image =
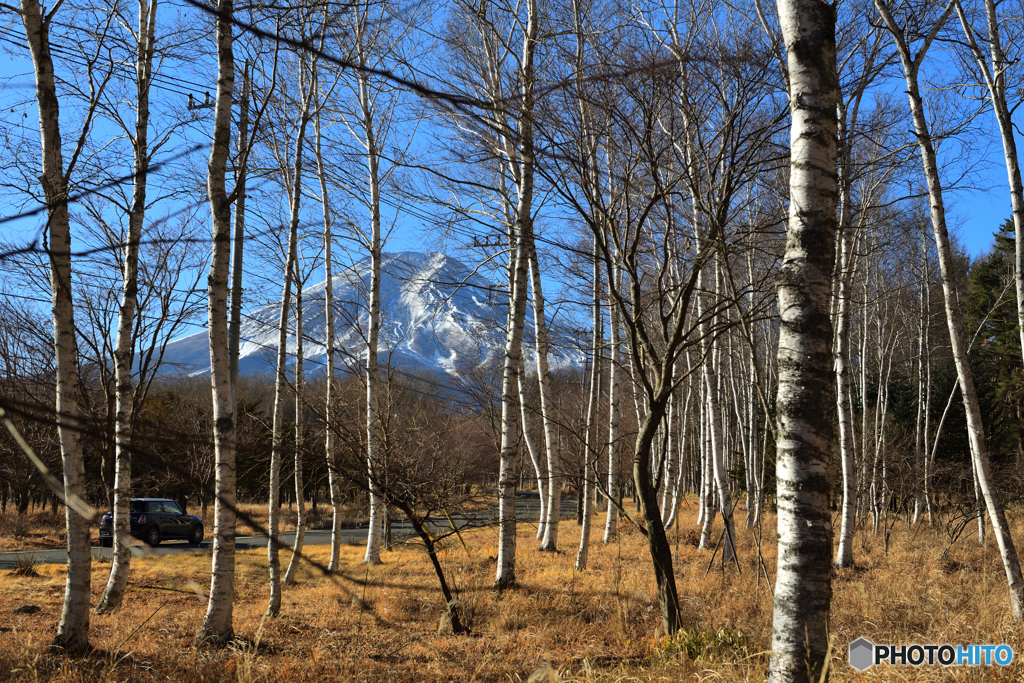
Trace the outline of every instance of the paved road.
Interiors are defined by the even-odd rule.
[[[0,553],[0,569],[11,569],[15,567],[19,558],[31,556],[37,564],[67,564],[67,549],[50,549]],[[198,548],[184,541],[168,541],[154,548],[148,548],[140,545],[132,547],[132,556],[164,556],[187,552],[202,552],[212,549],[212,539],[207,539]],[[537,492],[521,491],[517,493],[516,509],[518,521],[536,521],[539,511],[539,498]],[[497,510],[491,509],[473,516],[458,516],[453,519],[460,528],[480,526],[497,523]],[[367,526],[342,529],[341,544],[364,544],[367,536]],[[268,536],[236,537],[236,550],[248,550],[268,547]],[[331,530],[306,530],[305,545],[329,545],[331,540]],[[407,520],[395,520],[392,524],[392,531],[395,537],[405,537],[414,535],[411,525]],[[563,495],[561,508],[562,518],[574,517],[576,513],[576,501]],[[92,547],[93,559],[103,558],[108,559],[112,556],[113,548]],[[451,528],[444,517],[431,519],[430,523],[438,530]],[[281,542],[289,546],[294,542],[295,532],[280,534]]]

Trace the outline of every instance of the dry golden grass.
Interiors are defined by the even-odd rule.
[[[588,572],[573,572],[579,529],[570,520],[562,525],[560,553],[537,553],[533,527],[521,525],[517,567],[519,587],[497,595],[490,589],[495,567],[496,529],[466,533],[469,554],[452,538],[442,557],[473,635],[457,638],[445,627],[443,602],[422,548],[407,544],[388,554],[380,567],[361,566],[362,546],[343,546],[343,571],[334,580],[304,568],[297,586],[286,587],[281,618],[263,619],[267,601],[265,552],[251,551],[239,554],[234,622],[239,642],[223,651],[192,645],[205,611],[210,556],[202,554],[134,560],[130,592],[118,613],[92,617],[91,640],[97,651],[82,660],[44,654],[60,613],[64,581],[64,567],[41,566],[39,579],[0,573],[0,680],[117,681],[524,681],[547,663],[564,681],[763,680],[770,640],[771,596],[758,572],[752,532],[739,531],[740,577],[734,566],[722,570],[718,561],[705,578],[710,553],[695,549],[694,510],[686,509],[680,534],[670,534],[678,549],[675,565],[686,630],[673,639],[659,637],[659,612],[645,539],[626,527],[618,543],[600,544],[600,519],[596,520]],[[960,542],[942,563],[939,559],[944,543],[932,529],[908,530],[901,524],[894,530],[887,556],[880,537],[859,531],[856,549],[859,569],[837,572],[832,603],[833,681],[1011,681],[1021,677],[1024,667],[1016,661],[1008,668],[875,667],[861,676],[846,664],[846,645],[857,636],[892,643],[1009,643],[1020,657],[1024,650],[1023,628],[1009,614],[1005,581],[995,547],[979,548],[973,539]],[[770,576],[774,577],[774,518],[767,517],[762,545]],[[100,564],[93,573],[94,598],[101,592],[109,566]],[[34,615],[14,614],[13,609],[26,603],[43,607]],[[312,556],[325,563],[328,547],[315,545]]]
[[[56,513],[43,509],[30,510],[23,515],[18,515],[13,505],[9,505],[6,511],[0,514],[0,552],[19,550],[31,550],[64,547],[66,543],[65,519],[63,509]]]

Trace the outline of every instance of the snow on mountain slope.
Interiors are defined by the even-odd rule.
[[[399,252],[382,254],[380,361],[392,366],[457,374],[461,370],[501,360],[505,341],[504,329],[507,303],[505,295],[457,260],[440,253]],[[337,365],[355,367],[365,363],[365,338],[368,320],[366,301],[370,277],[370,261],[368,257],[333,278]],[[258,309],[243,318],[239,366],[241,374],[268,374],[273,372],[277,346],[280,305],[275,303]],[[325,281],[302,290],[305,370],[310,375],[323,372],[326,366],[325,339]],[[163,373],[207,374],[210,370],[208,334],[204,331],[169,343],[164,356]],[[552,369],[583,365],[583,353],[572,350],[556,350],[549,355]],[[295,320],[293,308],[287,350],[291,356],[295,354]]]

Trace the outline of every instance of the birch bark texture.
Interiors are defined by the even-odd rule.
[[[819,408],[830,403],[833,396],[831,294],[838,193],[836,156],[839,91],[836,57],[836,7],[820,0],[778,0],[778,12],[787,54],[791,124],[789,223],[784,257],[778,278],[778,297],[781,320],[778,357],[777,436],[778,569],[773,609],[773,629],[769,681],[819,681],[828,650],[828,620],[831,597],[832,522],[829,507],[828,464],[832,439],[830,417]]]
[[[208,283],[211,368],[216,484],[215,524],[211,584],[207,611],[198,635],[199,640],[224,645],[234,638],[232,621],[234,590],[236,500],[236,431],[230,372],[227,300],[232,242],[230,197],[226,191],[227,162],[230,150],[231,107],[235,80],[232,32],[233,0],[219,0],[216,9],[216,33],[218,68],[214,120],[214,131],[208,170],[207,185],[212,215],[212,255]]]
[[[499,543],[495,587],[504,588],[515,584],[515,553],[516,531],[515,506],[515,459],[516,445],[513,432],[515,422],[514,413],[522,350],[522,336],[525,319],[530,249],[533,243],[534,143],[533,134],[534,90],[536,77],[534,60],[537,49],[540,17],[537,0],[527,0],[527,23],[523,38],[522,60],[520,68],[519,131],[516,159],[518,169],[517,186],[518,196],[515,215],[512,277],[510,283],[510,308],[502,386],[502,429],[499,471]]]
[[[71,242],[67,178],[61,148],[59,109],[49,35],[49,28],[60,2],[47,14],[35,0],[21,0],[21,14],[33,62],[41,139],[41,181],[46,202],[56,374],[55,406],[66,496],[86,497],[84,458],[77,421],[79,417],[78,397],[81,393],[72,291]],[[49,647],[71,653],[82,653],[90,648],[88,639],[90,619],[91,554],[89,538],[89,522],[67,504],[65,510],[67,534],[68,559],[64,602],[57,632]]]

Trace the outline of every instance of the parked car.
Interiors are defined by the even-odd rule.
[[[183,539],[198,547],[204,537],[204,529],[201,519],[188,513],[174,500],[153,498],[132,498],[129,513],[131,534],[151,546],[156,546],[164,540]],[[112,511],[102,517],[99,528],[100,542],[102,547],[113,547],[113,524]]]

